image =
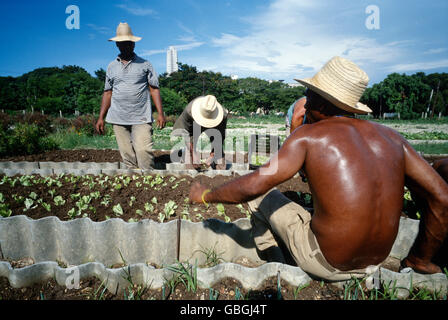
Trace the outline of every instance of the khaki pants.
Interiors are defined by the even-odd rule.
[[[124,163],[129,169],[145,169],[145,170],[154,168],[154,159],[152,135],[152,126],[151,122],[146,124],[130,125],[118,125],[114,124],[113,127],[121,156]]]
[[[306,272],[323,279],[337,281],[349,280],[352,276],[357,278],[361,278],[373,274],[378,268],[378,266],[372,266],[362,269],[347,271],[342,271],[335,268],[328,263],[321,251],[318,243],[310,227],[311,218],[311,214],[299,205],[286,197],[278,189],[273,189],[264,195],[248,203],[252,216],[253,233],[256,246],[260,251],[264,251],[268,249],[272,252],[276,252],[276,261],[281,260],[280,254],[280,250],[271,250],[279,247],[277,242],[274,237],[274,234],[278,236],[286,246],[299,267]]]

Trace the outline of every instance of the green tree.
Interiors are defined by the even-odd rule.
[[[161,96],[163,103],[163,107],[165,114],[170,115],[180,115],[185,107],[188,103],[188,101],[182,96],[172,89],[162,87],[160,90]]]

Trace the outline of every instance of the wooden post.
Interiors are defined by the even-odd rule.
[[[59,110],[60,118],[62,118],[62,112],[63,111]]]

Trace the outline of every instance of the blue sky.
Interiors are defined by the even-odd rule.
[[[135,35],[144,38],[136,44],[136,53],[151,62],[159,74],[166,71],[166,49],[170,46],[177,47],[180,62],[195,66],[200,70],[208,70],[228,75],[237,75],[241,78],[251,76],[269,80],[284,80],[292,83],[293,79],[312,76],[331,57],[338,55],[351,59],[362,67],[370,77],[370,85],[381,81],[391,72],[411,74],[420,71],[427,73],[438,72],[448,72],[448,0],[423,1],[419,0],[245,0],[131,0],[86,1],[44,0],[0,1],[0,26],[3,40],[0,52],[0,76],[18,76],[39,67],[70,65],[79,65],[91,73],[100,68],[105,68],[118,52],[114,43],[107,40],[112,37],[119,22],[128,22]],[[66,29],[66,7],[74,4],[80,9],[80,29]],[[369,29],[366,25],[373,13],[379,13],[373,21],[378,29]],[[365,12],[370,5],[376,6],[376,11]]]

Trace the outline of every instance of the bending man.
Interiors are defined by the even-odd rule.
[[[190,167],[198,170],[201,166],[200,156],[196,153],[196,147],[200,134],[205,131],[211,142],[211,151],[208,158],[205,162],[205,166],[211,166],[216,169],[223,171],[226,167],[224,152],[224,143],[228,111],[220,105],[215,96],[211,95],[196,97],[185,108],[182,113],[176,121],[173,128],[172,136],[182,136],[185,138],[187,147],[185,156],[185,162]]]

